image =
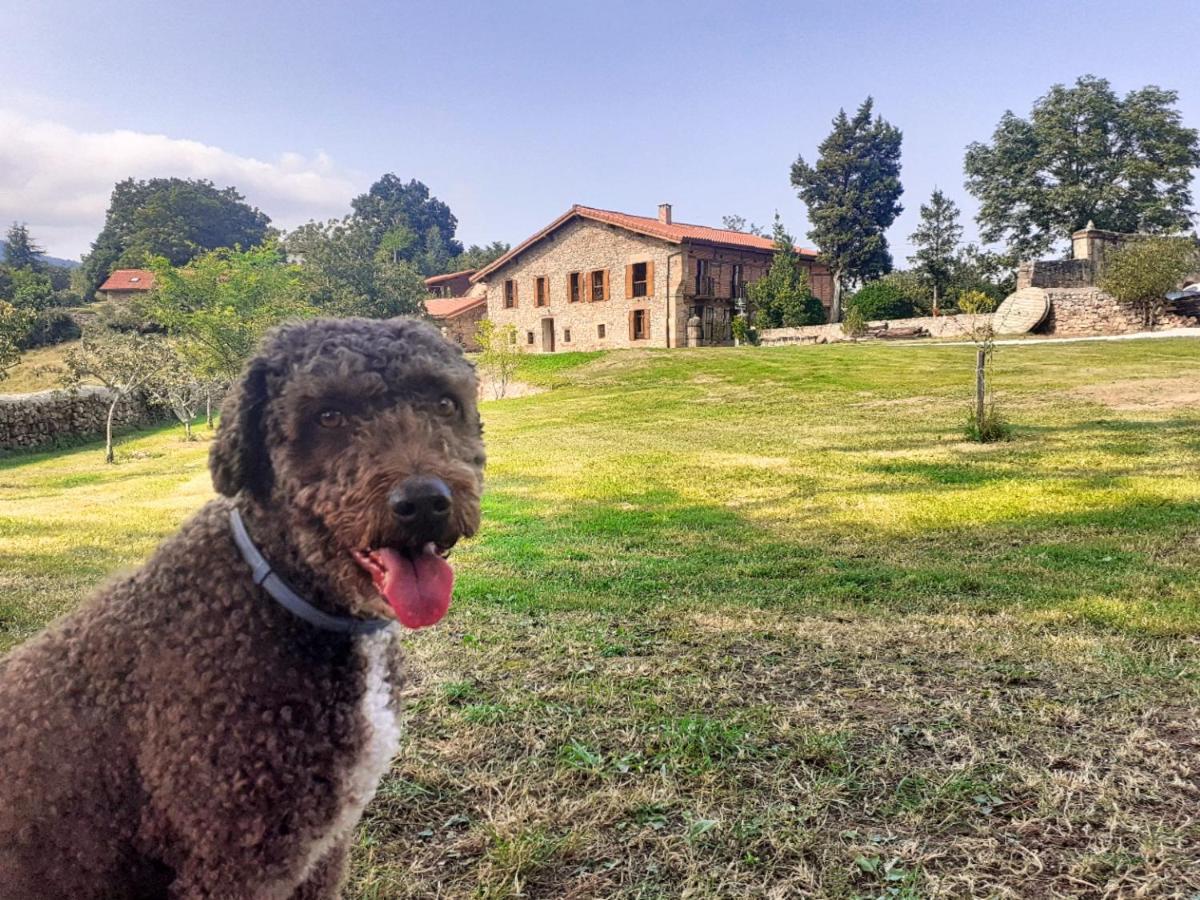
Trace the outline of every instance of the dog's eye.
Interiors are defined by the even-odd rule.
[[[343,427],[346,423],[346,419],[344,415],[341,411],[334,409],[326,409],[319,413],[318,417],[318,421],[321,427],[334,429]]]
[[[444,395],[437,401],[437,411],[439,415],[446,417],[452,416],[458,413],[459,409],[458,401],[454,398],[448,395]]]

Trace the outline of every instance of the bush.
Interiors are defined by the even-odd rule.
[[[857,307],[866,321],[907,318],[912,317],[915,312],[915,306],[912,300],[905,296],[901,288],[892,281],[881,279],[867,284],[852,296],[846,304],[847,310]]]
[[[843,318],[842,325],[843,334],[855,338],[860,337],[866,333],[867,322],[860,309],[856,307],[851,307],[846,312]]]
[[[1010,440],[1013,433],[1012,427],[993,407],[989,407],[986,411],[982,422],[978,422],[974,412],[969,413],[964,431],[964,435],[968,441],[980,443],[987,443]]]
[[[743,314],[738,314],[733,319],[731,325],[733,336],[738,343],[743,345],[748,344],[756,345],[758,342],[758,334],[757,330],[750,326],[746,316]]]
[[[33,316],[28,330],[19,343],[22,351],[50,345],[59,344],[78,339],[81,335],[81,330],[78,324],[70,314],[62,309],[52,308],[41,311]]]

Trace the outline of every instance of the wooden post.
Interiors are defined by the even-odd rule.
[[[976,377],[976,391],[975,414],[976,423],[981,439],[983,434],[985,419],[985,377],[987,353],[984,349],[978,347],[977,352]]]

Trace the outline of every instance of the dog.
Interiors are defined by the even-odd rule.
[[[473,365],[432,327],[416,320],[313,319],[271,331],[226,398],[209,458],[218,494],[159,547],[141,569],[106,586],[72,614],[0,660],[0,896],[7,900],[143,898],[327,898],[340,892],[353,830],[398,747],[399,633],[438,622],[449,606],[454,575],[445,557],[455,542],[477,531],[485,456]]]

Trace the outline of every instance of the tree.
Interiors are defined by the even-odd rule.
[[[917,251],[909,258],[916,271],[928,280],[933,289],[932,310],[935,316],[939,311],[939,300],[944,296],[952,278],[957,249],[963,230],[959,222],[959,210],[954,201],[946,197],[940,189],[935,188],[928,203],[920,206],[920,223],[909,239]]]
[[[377,247],[368,228],[352,217],[325,223],[310,222],[287,235],[285,242],[288,257],[298,261],[310,303],[330,315],[348,316],[353,315],[377,318],[422,314],[427,293],[422,276],[412,264],[404,260],[390,262],[390,253]]]
[[[868,321],[909,318],[914,314],[915,308],[912,299],[906,296],[901,286],[891,279],[878,279],[867,284],[849,298],[846,305],[848,309],[854,308]]]
[[[952,303],[956,303],[959,296],[970,291],[981,292],[992,298],[997,304],[1016,289],[1016,260],[1011,255],[984,250],[974,244],[968,244],[955,256],[947,298]]]
[[[1006,242],[1010,253],[1021,259],[1040,255],[1093,220],[1098,227],[1121,232],[1171,233],[1190,227],[1190,183],[1194,168],[1200,164],[1200,140],[1195,129],[1184,127],[1177,106],[1178,93],[1151,85],[1118,97],[1107,80],[1090,75],[1079,77],[1071,88],[1058,83],[1035,102],[1028,120],[1006,110],[988,143],[971,143],[964,162],[968,190],[980,201],[978,220],[984,242]]]
[[[463,245],[454,238],[457,220],[446,204],[432,196],[428,187],[415,179],[405,183],[394,174],[388,173],[372,184],[368,191],[352,200],[353,220],[364,228],[373,252],[379,249],[387,235],[401,227],[415,238],[394,254],[392,262],[409,262],[425,275],[441,274],[450,259],[463,253]]]
[[[179,269],[163,258],[152,261],[156,288],[149,302],[148,315],[175,339],[197,382],[230,383],[238,374],[267,329],[287,319],[309,316],[316,312],[305,300],[305,282],[299,266],[286,264],[278,246],[272,241],[248,250],[221,249],[205,253]]]
[[[902,133],[877,115],[872,119],[873,101],[869,96],[851,118],[842,109],[834,119],[832,133],[819,145],[819,157],[814,167],[799,156],[791,168],[791,182],[807,208],[812,228],[807,234],[821,250],[822,258],[832,271],[834,292],[831,322],[840,320],[842,292],[848,287],[891,271],[892,263],[885,232],[902,210],[899,200],[903,190],[899,179]]]
[[[106,438],[105,463],[114,463],[112,430],[115,411],[121,400],[148,386],[151,381],[174,362],[175,353],[160,335],[143,335],[136,332],[124,333],[98,329],[84,333],[79,347],[68,352],[64,360],[68,373],[63,382],[68,386],[76,386],[86,378],[94,378],[109,389],[109,406],[106,418]]]
[[[44,252],[43,248],[37,245],[30,234],[26,225],[22,223],[13,222],[6,234],[5,261],[8,267],[14,270],[28,270],[36,272],[41,271],[44,265],[40,257]]]
[[[752,309],[751,321],[757,329],[798,326],[823,323],[825,319],[824,307],[810,291],[807,275],[795,250],[793,238],[787,232],[776,214],[774,226],[774,254],[767,274],[748,286],[747,293]]]
[[[1191,238],[1154,236],[1130,241],[1107,257],[1104,268],[1098,283],[1100,288],[1121,302],[1129,304],[1140,310],[1145,326],[1153,328],[1164,303],[1166,293],[1179,286],[1180,282],[1200,265],[1200,258],[1196,244]]]
[[[472,245],[462,253],[452,259],[448,267],[449,271],[479,270],[510,251],[510,244],[500,241],[494,241],[486,246]]]
[[[723,227],[728,230],[760,236],[765,236],[764,229],[758,225],[747,221],[744,217],[735,214],[722,216]]]
[[[146,384],[147,392],[155,400],[169,408],[183,427],[186,441],[193,441],[192,424],[202,404],[206,403],[211,395],[209,385],[197,377],[191,366],[181,357],[177,355]]]
[[[991,313],[996,309],[996,300],[981,292],[969,290],[958,298],[959,309],[967,318],[967,336],[976,346],[974,406],[967,430],[967,438],[983,443],[999,440],[1008,436],[1009,427],[996,411],[994,402],[988,403],[987,369],[993,358],[995,347],[995,334]]]
[[[175,266],[181,266],[202,253],[219,248],[248,248],[262,243],[271,233],[268,216],[244,202],[243,196],[233,187],[218,189],[210,181],[158,178],[147,181],[124,180],[115,186],[104,226],[83,263],[88,295],[92,294],[114,268],[121,266],[143,267],[154,257],[162,257]]]
[[[20,346],[28,332],[30,325],[30,314],[0,299],[0,381],[7,377],[9,370],[19,363],[21,356]]]
[[[505,395],[508,385],[516,371],[522,351],[516,341],[516,330],[514,325],[510,324],[499,326],[489,319],[485,318],[478,323],[475,338],[481,349],[478,361],[480,371],[486,375],[491,384],[494,399],[502,399]]]

